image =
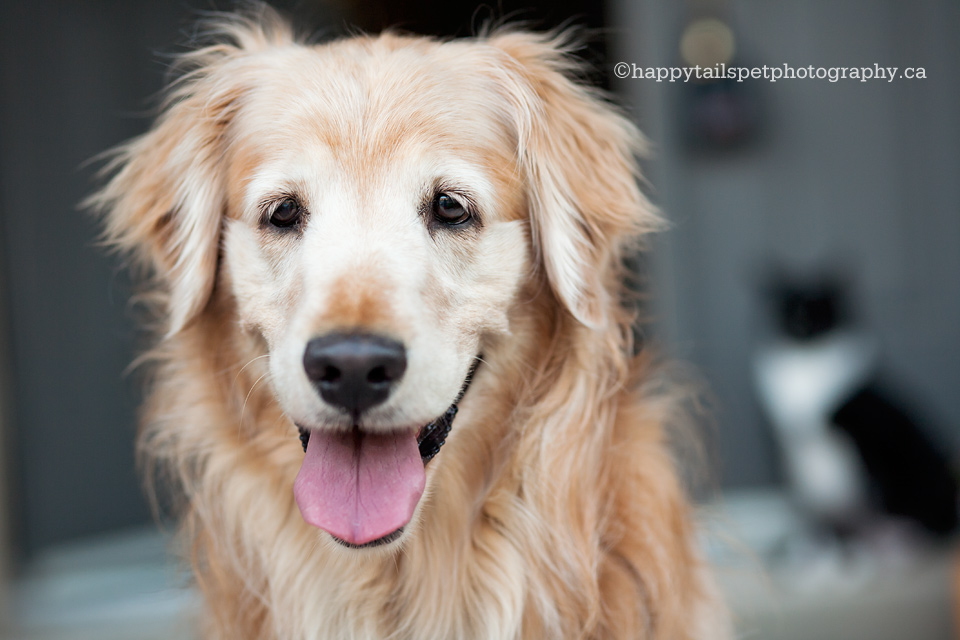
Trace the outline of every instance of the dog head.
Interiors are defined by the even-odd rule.
[[[523,312],[523,289],[551,297],[556,308],[584,331],[609,331],[622,241],[656,221],[637,187],[634,154],[641,140],[635,128],[601,99],[569,78],[576,66],[565,53],[563,38],[508,31],[474,39],[445,42],[386,34],[309,46],[296,41],[281,21],[269,16],[221,23],[219,42],[185,57],[190,69],[175,86],[154,129],[121,149],[113,166],[117,172],[94,202],[105,211],[109,240],[147,263],[165,294],[166,340],[177,340],[207,308],[214,292],[230,300],[234,324],[222,331],[245,331],[260,338],[269,361],[269,385],[276,402],[309,442],[295,490],[303,517],[351,547],[391,542],[413,517],[427,481],[417,436],[452,409],[475,363],[491,339],[510,335],[512,319]]]

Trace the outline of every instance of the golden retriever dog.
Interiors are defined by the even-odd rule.
[[[224,640],[657,639],[726,638],[725,616],[696,548],[691,515],[667,441],[672,405],[647,357],[633,355],[630,311],[623,306],[624,252],[659,220],[637,186],[639,134],[632,123],[574,77],[581,70],[563,37],[500,28],[471,39],[445,41],[387,33],[309,45],[269,8],[216,21],[213,43],[190,52],[152,130],[118,149],[108,168],[112,176],[91,201],[104,217],[107,240],[149,271],[146,293],[159,324],[139,445],[149,476],[158,476],[183,497],[180,516],[205,607],[204,637]]]

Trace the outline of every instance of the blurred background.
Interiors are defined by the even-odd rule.
[[[720,490],[701,507],[705,552],[718,565],[743,638],[943,639],[960,637],[954,618],[960,407],[960,7],[956,0],[850,0],[772,3],[759,0],[563,0],[541,5],[522,2],[298,0],[273,3],[307,30],[335,36],[355,27],[373,31],[392,25],[420,33],[467,37],[489,17],[527,21],[532,28],[585,24],[594,36],[583,55],[597,67],[591,81],[611,92],[651,139],[647,191],[672,223],[638,262],[650,293],[643,341],[695,367],[709,392],[710,443]],[[134,467],[133,442],[139,398],[137,376],[124,374],[140,343],[129,301],[131,282],[118,263],[96,246],[96,224],[76,207],[94,185],[95,155],[147,128],[171,58],[190,37],[198,10],[228,9],[228,3],[109,0],[20,2],[0,0],[0,514],[1,638],[184,638],[197,605],[186,574],[166,551],[167,537],[154,526]],[[660,81],[641,77],[648,68],[721,66],[821,68],[896,69],[894,78]]]

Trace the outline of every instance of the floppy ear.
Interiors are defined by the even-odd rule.
[[[242,60],[254,51],[293,40],[278,16],[268,11],[259,15],[222,20],[208,25],[211,34],[221,42],[188,54],[179,60],[186,73],[171,88],[161,114],[150,131],[116,149],[104,171],[113,174],[106,186],[87,200],[86,205],[102,213],[105,223],[105,241],[154,273],[165,296],[168,337],[178,332],[206,306],[214,287],[225,198],[223,157],[229,145],[230,124],[244,96]]]
[[[612,304],[619,304],[615,287],[624,243],[659,225],[657,214],[636,185],[639,174],[635,157],[644,147],[644,139],[635,126],[595,91],[570,79],[582,66],[569,55],[569,37],[509,31],[490,37],[490,43],[508,54],[507,77],[501,79],[515,112],[520,160],[529,191],[528,196],[534,236],[546,274],[555,294],[577,320],[593,329],[606,326]]]

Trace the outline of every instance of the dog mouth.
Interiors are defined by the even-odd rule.
[[[401,537],[405,527],[401,527],[396,530],[386,535],[374,540],[361,544],[354,544],[336,536],[331,534],[331,538],[340,545],[352,549],[364,549],[388,545]]]
[[[417,433],[417,444],[421,460],[424,466],[439,452],[451,430],[453,421],[458,411],[458,407],[456,403],[448,408],[445,413],[433,421],[420,428]],[[297,423],[300,442],[305,453],[307,452],[312,430]],[[359,426],[354,425],[354,432],[361,432]]]
[[[403,429],[385,433],[366,431],[358,426],[349,431],[310,429],[298,424],[299,435],[305,454],[294,485],[294,497],[304,519],[307,523],[327,532],[340,544],[349,548],[366,548],[390,544],[401,537],[404,528],[411,520],[425,488],[425,467],[444,444],[458,410],[458,404],[468,388],[480,360],[477,356],[455,401],[440,417],[417,429]]]

